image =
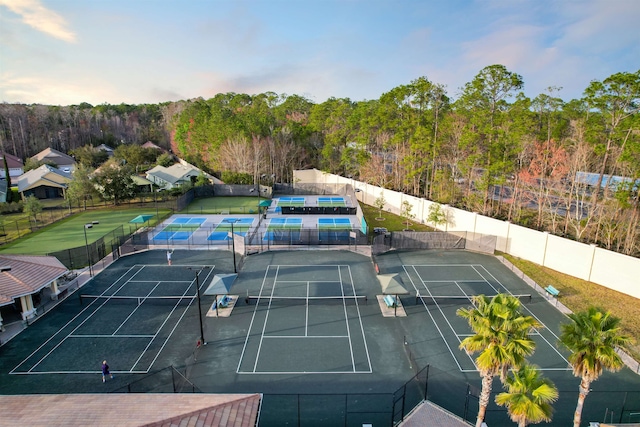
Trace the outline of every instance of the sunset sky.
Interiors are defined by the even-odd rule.
[[[640,68],[640,0],[254,0],[123,0],[0,0],[0,102],[66,105],[87,102],[91,104],[154,103],[199,97],[210,98],[220,92],[297,94],[319,103],[330,97],[349,98],[355,101],[379,98],[381,94],[424,75],[433,82],[446,85],[449,97],[457,98],[461,87],[488,65],[501,64],[524,77],[526,95],[533,98],[551,86],[564,88],[553,94],[567,100],[580,97],[591,80],[602,80],[615,72],[636,71]]]

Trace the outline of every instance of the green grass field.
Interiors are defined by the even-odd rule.
[[[0,247],[0,253],[7,254],[42,255],[61,250],[85,245],[85,230],[88,242],[90,243],[111,232],[122,225],[126,234],[131,230],[146,224],[132,224],[128,222],[140,214],[149,214],[154,216],[149,225],[156,225],[155,209],[135,208],[129,209],[111,209],[86,211],[52,224],[11,243]],[[158,211],[161,218],[171,212],[167,209]],[[91,228],[87,229],[83,226],[94,221],[99,221]]]
[[[186,210],[181,211],[182,214],[220,214],[222,211],[230,214],[256,214],[258,211],[258,206],[259,200],[265,200],[264,198],[258,199],[258,197],[213,197],[209,198],[198,198],[193,200],[189,205]]]

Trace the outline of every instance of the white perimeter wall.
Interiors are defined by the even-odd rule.
[[[445,206],[449,221],[439,228],[445,231],[464,231],[497,236],[497,250],[525,259],[563,273],[602,285],[640,299],[640,259],[599,248],[594,245],[581,243],[499,220],[487,217],[479,214]],[[433,202],[346,178],[316,170],[294,171],[294,183],[351,184],[357,191],[358,200],[369,205],[375,205],[375,201],[382,194],[386,202],[384,210],[400,215],[403,201],[408,201],[412,206],[411,212],[419,222],[426,223],[429,207]]]

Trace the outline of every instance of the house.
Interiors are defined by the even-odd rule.
[[[1,179],[0,180],[0,203],[5,203],[7,200],[7,192],[10,191],[7,187],[8,187],[8,183],[7,180]]]
[[[164,149],[150,141],[145,142],[147,143],[142,144],[141,148],[150,148],[158,150],[162,152],[162,153],[166,153],[168,151]]]
[[[28,196],[33,195],[39,199],[44,199],[64,197],[67,188],[72,179],[71,174],[67,173],[48,165],[43,165],[38,168],[27,172],[18,178],[18,190],[23,200]]]
[[[94,148],[99,151],[105,151],[109,157],[113,157],[114,153],[114,149],[104,144],[102,144]]]
[[[49,162],[57,165],[57,168],[64,172],[68,173],[72,173],[76,167],[76,163],[74,159],[70,156],[52,148],[48,148],[31,157],[31,159],[41,162]]]
[[[162,189],[167,190],[179,187],[186,184],[195,182],[198,176],[202,174],[212,183],[222,183],[214,177],[185,162],[181,162],[168,167],[164,167],[159,165],[146,172],[146,178]]]
[[[22,320],[33,318],[37,313],[37,304],[40,299],[40,292],[49,287],[49,296],[55,300],[61,291],[58,286],[59,281],[70,271],[55,257],[51,256],[12,255],[0,255],[0,309],[0,331],[3,327],[3,315],[10,318],[15,310],[20,310]]]
[[[9,174],[10,178],[18,177],[24,173],[24,164],[21,159],[8,153],[0,153],[0,166],[4,169],[4,163],[5,159],[9,170]],[[5,175],[3,171],[0,177],[1,179],[5,179]]]
[[[137,187],[137,192],[140,193],[148,193],[152,192],[153,184],[151,181],[143,177],[136,175],[132,175],[131,177],[133,181]]]

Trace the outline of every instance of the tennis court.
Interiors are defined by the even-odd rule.
[[[195,341],[200,337],[194,275],[201,268],[199,287],[205,290],[214,273],[233,273],[234,267],[230,251],[175,250],[172,267],[166,266],[166,250],[151,250],[120,258],[83,287],[84,303],[71,296],[1,348],[0,355],[0,394],[113,392],[145,377],[146,393],[160,389],[153,371],[175,365],[204,393],[264,393],[260,426],[322,424],[334,419],[333,425],[361,425],[371,421],[378,410],[382,425],[388,425],[388,395],[399,389],[421,369],[429,365],[428,399],[469,420],[475,417],[480,379],[473,362],[457,345],[470,331],[454,310],[469,305],[469,296],[507,291],[514,295],[532,294],[531,299],[521,297],[525,309],[546,325],[535,337],[538,347],[531,360],[560,388],[560,400],[555,403],[553,425],[571,425],[579,381],[567,368],[564,350],[557,350],[555,336],[566,317],[494,257],[465,251],[393,251],[374,257],[382,274],[398,273],[410,294],[400,296],[407,317],[383,317],[375,298],[382,292],[371,257],[343,250],[269,251],[247,257],[229,295],[240,296],[229,317],[202,317],[207,345],[196,350]],[[612,410],[626,421],[640,406],[640,378],[626,369],[617,374],[605,373],[593,386],[584,409],[584,420],[600,420]],[[496,407],[492,396],[486,420],[489,426],[511,425],[505,409]],[[100,377],[100,362],[107,358],[116,378],[103,384]],[[347,424],[337,408],[348,393],[351,411]],[[200,308],[208,309],[215,297],[203,294]],[[156,297],[185,295],[177,302]],[[374,402],[376,407],[361,408],[357,402]],[[296,424],[298,416],[307,421]],[[502,390],[494,385],[494,395]]]
[[[301,207],[305,206],[305,197],[281,197],[277,199],[277,206],[282,207]]]
[[[118,358],[111,365],[114,374],[143,374],[149,372],[196,298],[195,278],[189,273],[188,268],[206,271],[206,276],[212,275],[213,266],[185,266],[177,269],[172,267],[159,265],[134,265],[100,293],[79,296],[76,304],[82,304],[81,310],[11,370],[10,374],[32,375],[37,374],[100,374],[100,367],[96,362],[108,354],[119,354]]]
[[[270,219],[265,234],[264,232],[263,241],[278,241],[294,239],[295,240],[299,240],[300,236],[300,231],[303,225],[303,218],[281,217],[279,218],[274,218]]]
[[[256,304],[237,370],[239,374],[277,374],[371,373],[371,364],[360,312],[360,305],[366,304],[366,296],[356,294],[350,267],[346,265],[268,265],[261,287],[255,296],[248,296],[248,302]]]
[[[180,217],[175,217],[171,223],[167,224],[157,233],[152,238],[153,240],[166,241],[176,240],[181,241],[188,240],[196,230],[197,230],[208,220],[203,217]]]
[[[221,241],[230,240],[229,234],[233,228],[234,234],[245,236],[254,223],[254,218],[248,218],[244,217],[240,218],[232,217],[224,217],[215,226],[214,231],[209,234],[206,240],[213,241]]]
[[[461,372],[478,372],[474,355],[459,351],[458,347],[461,341],[472,333],[466,320],[456,315],[458,308],[471,306],[472,296],[483,294],[490,297],[500,293],[512,294],[518,297],[523,305],[523,312],[534,317],[544,325],[543,320],[529,306],[534,297],[530,290],[526,293],[515,294],[504,286],[498,279],[481,264],[455,264],[443,265],[432,264],[428,265],[403,265],[403,269],[410,282],[416,297],[416,304],[422,305],[440,334],[445,345]],[[543,327],[532,334],[536,344],[536,351],[529,361],[539,366],[541,370],[559,370],[570,371],[569,362],[556,347],[558,337],[550,327]],[[542,298],[536,294],[535,299]]]
[[[346,202],[344,198],[345,197],[318,197],[317,202],[319,207],[320,206],[328,207],[335,206],[339,207],[343,206],[346,206]]]
[[[351,220],[348,218],[318,218],[317,222],[317,226],[319,230],[319,240],[340,241],[348,241],[350,237],[350,231],[352,228]]]

